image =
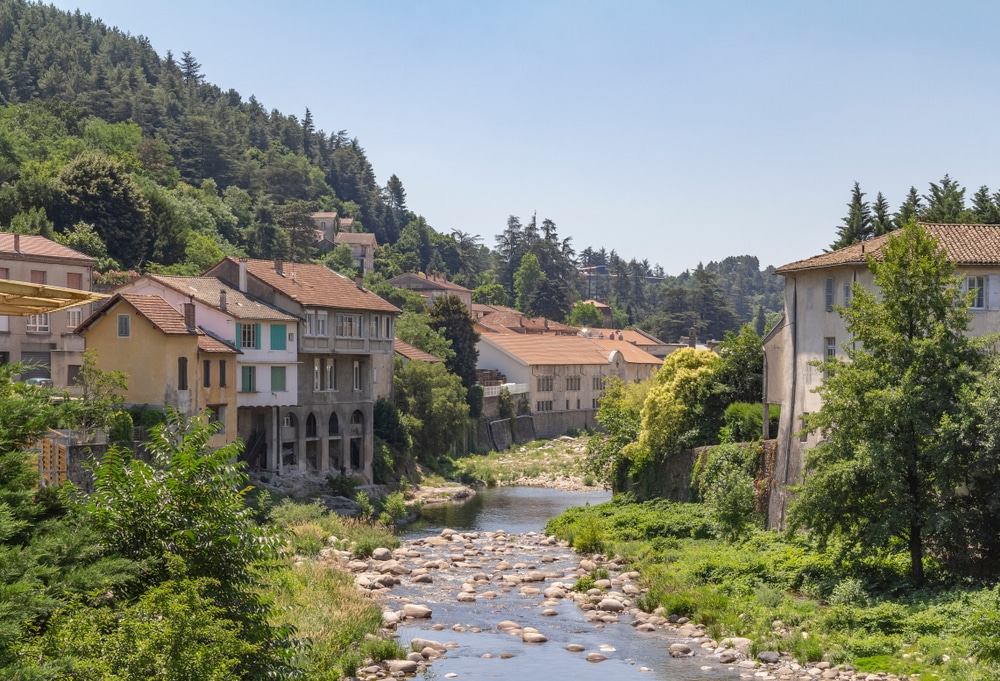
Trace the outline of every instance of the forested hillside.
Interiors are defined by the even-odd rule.
[[[381,246],[377,255],[375,281],[413,270],[439,273],[476,291],[476,300],[506,305],[559,320],[567,318],[575,301],[593,296],[578,275],[578,266],[605,265],[607,274],[597,283],[599,297],[615,307],[615,326],[641,322],[672,340],[694,327],[703,335],[720,337],[763,310],[780,310],[779,281],[759,269],[755,256],[733,257],[676,277],[666,276],[659,266],[589,247],[577,254],[570,237],[559,236],[554,220],[509,216],[505,229],[500,218],[493,251],[482,236],[455,229],[444,235],[408,207],[403,182],[393,174],[381,185],[359,141],[344,131],[318,131],[305,104],[301,117],[267,109],[255,98],[209,83],[194,54],[160,56],[146,38],[123,33],[88,15],[15,0],[0,0],[0,229],[43,234],[96,257],[102,272],[130,269],[196,274],[226,254],[307,261],[317,259],[311,211],[331,211],[353,219],[352,230],[373,232]],[[330,255],[323,262],[344,270],[350,263]]]

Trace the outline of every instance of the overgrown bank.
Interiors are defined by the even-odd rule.
[[[549,522],[546,532],[571,542],[577,550],[622,556],[641,572],[650,591],[637,604],[647,612],[662,606],[667,613],[690,617],[718,641],[734,635],[753,639],[751,654],[772,650],[804,664],[821,660],[852,665],[858,671],[913,675],[928,681],[939,678],[977,681],[997,678],[1000,667],[1000,590],[939,575],[937,580],[918,590],[909,586],[907,547],[894,545],[874,557],[857,557],[835,545],[823,550],[804,536],[785,536],[747,528],[735,541],[725,541],[715,515],[705,505],[673,503],[661,500],[638,503],[620,496],[610,503],[572,509]]]

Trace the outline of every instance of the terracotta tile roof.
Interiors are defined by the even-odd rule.
[[[148,275],[149,279],[159,283],[185,295],[194,295],[195,299],[211,307],[219,308],[221,291],[226,291],[227,308],[226,312],[239,320],[274,320],[296,322],[297,318],[250,296],[214,277],[182,277],[155,275]]]
[[[447,290],[468,293],[472,292],[468,289],[445,279],[434,275],[427,275],[423,273],[412,272],[399,275],[389,280],[389,283],[399,288],[406,288],[412,290]]]
[[[352,227],[354,221],[354,217],[344,217],[339,219],[339,226],[344,229]]]
[[[599,310],[603,310],[606,309],[611,310],[610,306],[599,301],[591,299],[591,300],[580,301],[582,302],[579,304],[588,304],[592,305]]]
[[[167,335],[187,335],[192,333],[185,324],[183,315],[169,303],[160,296],[144,294],[117,294],[132,305],[140,315],[144,317],[163,333]]]
[[[506,351],[528,365],[607,365],[613,351],[619,351],[627,362],[645,364],[662,364],[660,360],[625,341],[598,341],[577,336],[564,336],[525,334],[494,334],[482,336],[480,342],[490,343]]]
[[[208,353],[223,354],[242,354],[242,353],[223,341],[213,336],[203,332],[198,335],[198,347],[200,351]]]
[[[632,364],[641,364],[662,365],[662,360],[652,355],[626,340],[590,339],[596,344],[608,351],[609,358],[612,351],[616,351],[620,353],[626,361]]]
[[[1000,225],[968,224],[942,224],[920,223],[920,226],[937,239],[952,260],[961,265],[1000,265]],[[866,261],[865,255],[872,255],[877,261],[883,258],[882,248],[890,235],[884,235],[867,241],[784,265],[777,269],[775,273],[782,274],[804,270],[850,265],[864,266]]]
[[[32,256],[73,260],[85,265],[93,265],[97,262],[91,257],[38,235],[18,235],[19,250],[15,251],[14,245],[15,235],[10,233],[0,233],[0,258],[7,256]]]
[[[334,219],[338,216],[337,212],[315,212],[310,214],[311,219]]]
[[[303,305],[321,306],[344,309],[394,313],[399,313],[400,310],[370,291],[357,288],[355,282],[321,265],[296,263],[283,263],[283,275],[275,272],[273,261],[257,260],[249,260],[247,270],[249,274]]]
[[[539,317],[534,318],[517,311],[505,309],[504,311],[488,313],[480,319],[478,323],[492,331],[502,333],[506,332],[542,334],[540,333],[575,335],[580,329]]]
[[[395,353],[407,359],[432,363],[441,362],[442,360],[435,356],[398,339],[394,339],[394,347]]]
[[[342,232],[338,232],[334,238],[334,243],[338,245],[343,244],[351,244],[368,245],[372,247],[376,247],[377,243],[375,235],[370,233]]]

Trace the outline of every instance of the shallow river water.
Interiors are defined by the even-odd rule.
[[[594,622],[570,599],[545,602],[544,595],[526,595],[520,585],[505,584],[494,568],[500,560],[514,565],[513,572],[544,571],[549,576],[544,582],[529,585],[544,590],[555,583],[573,584],[580,557],[565,547],[543,544],[539,535],[547,519],[572,506],[607,502],[609,495],[601,492],[566,492],[548,489],[519,487],[484,490],[466,504],[429,508],[421,522],[408,528],[402,538],[405,548],[421,554],[421,558],[454,559],[456,553],[468,555],[447,570],[432,570],[433,584],[418,584],[406,578],[390,591],[389,608],[408,602],[427,605],[434,611],[431,619],[407,621],[398,628],[401,643],[407,650],[415,637],[450,645],[445,657],[432,663],[425,678],[489,679],[603,681],[618,679],[685,681],[740,678],[737,671],[703,655],[695,644],[696,657],[672,659],[667,651],[671,643],[683,641],[663,630],[643,633],[630,626],[631,617],[623,613],[619,623],[607,624]],[[497,630],[497,624],[508,619],[523,627],[534,627],[549,638],[546,643],[532,644]],[[478,585],[475,602],[458,602],[457,595],[475,573],[493,574],[489,583]],[[466,542],[450,542],[448,546],[431,546],[426,540],[437,537],[445,527],[468,535]],[[589,652],[602,652],[608,659],[596,664],[584,659]],[[585,652],[572,653],[565,649],[571,642],[585,647]],[[555,616],[541,615],[545,609],[557,611]],[[486,588],[497,597],[482,597]],[[492,535],[498,529],[508,535]]]

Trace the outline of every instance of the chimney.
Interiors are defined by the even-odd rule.
[[[688,345],[692,348],[695,348],[697,344],[697,339],[695,327],[691,327],[689,331]]]
[[[275,257],[274,262],[274,270],[278,275],[284,276],[283,271],[283,259],[280,257]]]
[[[239,279],[238,283],[240,292],[247,292],[247,283],[248,277],[247,273],[248,267],[248,258],[239,258]]]
[[[223,311],[227,311],[227,292],[225,289],[221,289],[219,296],[219,308]]]
[[[184,304],[184,318],[185,324],[189,331],[196,331],[196,324],[195,305],[193,302],[193,295],[189,297],[189,301]]]
[[[363,276],[359,273],[355,275],[355,282],[356,286],[359,290],[363,290]]]
[[[14,252],[19,253],[20,251],[20,234],[14,234]]]

